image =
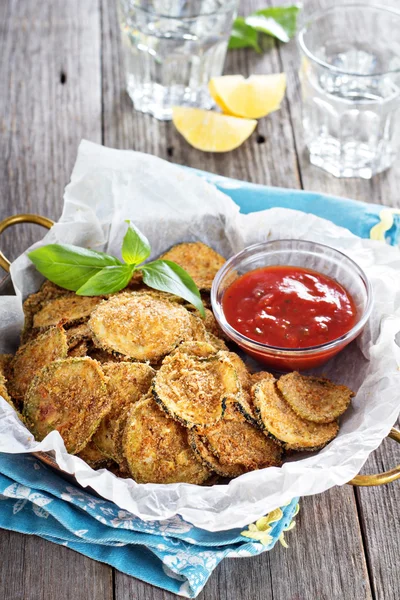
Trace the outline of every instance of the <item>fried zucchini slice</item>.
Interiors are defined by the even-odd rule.
[[[68,350],[67,340],[65,332],[62,327],[53,327],[19,348],[12,361],[10,367],[10,389],[13,396],[18,399],[23,399],[35,375],[45,366],[56,360],[66,358]]]
[[[168,417],[157,405],[153,399],[144,399],[133,405],[128,416],[124,434],[123,444],[124,454],[132,477],[139,483],[175,483],[182,482],[196,484],[200,484],[206,481],[210,475],[210,471],[197,459],[188,442],[187,431],[177,422]]]
[[[102,453],[94,443],[91,439],[86,445],[77,455],[88,464],[91,468],[95,469],[106,468],[110,466],[112,462],[106,455]]]
[[[123,412],[134,403],[138,401],[149,389],[155,372],[149,365],[143,363],[121,362],[119,363],[105,363],[102,367],[103,371],[108,379],[107,386],[111,400],[111,408],[108,414],[104,417],[99,426],[92,439],[101,452],[118,462],[119,456],[116,450],[116,438],[120,433],[120,424],[118,422]]]
[[[251,381],[251,377],[244,362],[242,360],[235,352],[227,352],[223,354],[229,359],[236,371],[242,390],[241,394],[239,394],[235,400],[236,407],[248,422],[253,426],[259,428],[259,423],[255,411],[250,393]]]
[[[223,257],[208,246],[201,242],[194,242],[190,243],[183,243],[175,245],[167,252],[161,255],[159,259],[173,261],[186,270],[192,278],[199,289],[204,290],[210,290],[215,276],[218,271],[226,261]]]
[[[260,372],[255,372],[250,375],[251,385],[253,385],[262,381],[266,379],[270,381],[276,381],[275,377],[270,373],[265,371],[258,371]]]
[[[354,394],[350,389],[343,385],[336,385],[328,379],[323,377],[307,376],[303,376],[296,372],[280,376],[277,385],[285,400],[291,407],[301,418],[317,423],[329,423],[334,421],[347,409]]]
[[[236,465],[222,464],[213,453],[210,448],[205,437],[192,431],[188,432],[190,446],[201,461],[207,468],[223,477],[234,478],[241,475],[246,472],[241,465]]]
[[[61,322],[66,326],[70,324],[80,322],[88,318],[92,312],[102,301],[101,297],[78,296],[74,294],[72,295],[66,295],[49,300],[43,306],[33,317],[33,327],[41,329],[56,325]]]
[[[182,352],[177,351],[163,362],[153,381],[153,393],[156,400],[164,411],[190,428],[208,426],[214,424],[222,418],[227,402],[234,401],[241,391],[236,372],[229,360],[220,353],[204,358]]]
[[[186,342],[182,342],[169,356],[172,357],[178,354],[185,354],[196,357],[201,358],[209,358],[217,353],[217,349],[213,345],[208,342],[204,341],[190,341]],[[166,357],[165,361],[169,361],[169,357]]]
[[[71,350],[75,346],[82,341],[87,341],[91,340],[92,335],[90,330],[86,322],[84,322],[66,329],[66,333],[68,345]]]
[[[218,350],[229,352],[229,349],[225,343],[221,338],[217,337],[211,333],[207,331],[207,338],[206,336],[207,341],[211,344]]]
[[[263,433],[242,419],[235,419],[233,418],[228,420],[224,419],[215,426],[206,431],[204,435],[212,452],[218,459],[221,464],[236,465],[243,467],[245,472],[268,467],[281,465],[282,449],[275,441],[269,438]]]
[[[93,334],[95,344],[109,352],[115,352],[138,361],[156,362],[171,351],[181,342],[192,338],[192,315],[183,307],[174,303],[156,299],[146,294],[124,293],[113,297],[99,306],[90,317],[89,326]]]
[[[97,362],[88,357],[82,358],[70,358],[53,362],[42,369],[34,378],[25,397],[24,414],[29,428],[37,440],[42,440],[50,431],[57,430],[63,438],[67,451],[71,454],[76,454],[84,448],[96,430],[100,422],[110,409],[111,402],[106,385],[106,380],[102,370]]]
[[[339,428],[337,422],[327,423],[314,423],[303,419],[295,413],[281,395],[274,382],[267,378],[252,386],[252,395],[256,409],[267,432],[288,450],[316,450],[322,448],[336,436]]]
[[[37,335],[38,331],[32,332],[34,317],[42,308],[47,302],[55,298],[63,296],[75,296],[74,292],[66,290],[47,280],[42,285],[38,292],[35,293],[28,296],[23,305],[24,317],[25,317],[24,326],[21,337],[21,341],[24,343]]]

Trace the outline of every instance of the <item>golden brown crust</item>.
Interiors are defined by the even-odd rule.
[[[66,335],[62,327],[53,327],[19,348],[10,365],[10,380],[9,384],[12,395],[16,398],[23,399],[34,377],[44,366],[49,364],[55,360],[62,359],[67,357],[68,348]]]
[[[159,259],[168,260],[176,263],[188,272],[200,290],[211,290],[212,282],[216,274],[226,261],[223,257],[208,246],[200,242],[191,242],[189,243],[181,243],[174,246],[167,252],[161,255]]]
[[[70,358],[53,362],[42,369],[34,378],[25,397],[24,412],[29,427],[36,439],[41,440],[51,431],[58,430],[63,439],[67,450],[70,454],[75,454],[84,448],[96,430],[100,422],[110,409],[111,403],[106,386],[106,379],[98,363],[90,358]]]
[[[149,389],[155,373],[153,369],[148,365],[143,363],[122,362],[118,363],[106,363],[101,366],[107,378],[107,387],[111,402],[111,408],[108,414],[104,417],[99,426],[92,439],[95,444],[104,454],[118,462],[120,457],[116,447],[118,443],[118,437],[121,433],[121,424],[119,420],[130,406],[141,398]]]
[[[54,298],[44,303],[41,308],[33,317],[33,327],[39,329],[46,328],[61,323],[64,325],[81,322],[88,318],[92,312],[102,301],[101,297],[78,296],[75,294]]]
[[[335,420],[346,411],[354,394],[350,389],[343,385],[337,385],[324,377],[306,376],[301,375],[295,372],[280,376],[277,385],[285,400],[291,407],[301,418],[317,423],[329,423]]]
[[[156,299],[146,294],[127,293],[118,295],[101,304],[92,314],[89,323],[96,344],[109,352],[117,352],[124,356],[140,361],[156,362],[171,351],[181,342],[192,338],[193,315],[181,306],[177,304]]]
[[[153,382],[153,391],[155,399],[169,415],[183,423],[188,427],[202,427],[212,425],[222,418],[226,403],[234,400],[241,391],[235,370],[227,358],[220,353],[204,358],[182,352],[176,351],[164,361]]]
[[[288,450],[312,450],[321,448],[331,441],[338,433],[338,426],[337,422],[322,424],[313,423],[300,418],[291,408],[281,395],[274,381],[267,378],[256,384],[252,387],[252,395],[255,407],[264,426],[267,432],[277,440]]]
[[[102,468],[109,468],[112,462],[108,457],[99,450],[91,439],[86,445],[77,455],[83,460],[92,468],[96,470]]]
[[[183,482],[195,484],[200,484],[206,481],[210,475],[210,471],[197,459],[188,442],[186,429],[178,423],[169,418],[157,405],[153,399],[144,399],[133,405],[129,413],[124,434],[123,447],[126,460],[132,476],[138,483],[172,483]]]
[[[206,467],[223,477],[232,478],[242,475],[245,471],[241,465],[236,465],[222,464],[211,450],[206,438],[203,436],[193,431],[189,431],[189,442],[193,450]]]

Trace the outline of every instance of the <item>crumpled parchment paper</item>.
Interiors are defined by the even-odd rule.
[[[270,468],[245,474],[226,485],[202,487],[187,484],[145,485],[118,478],[106,470],[94,471],[77,457],[68,455],[58,432],[52,432],[41,442],[36,442],[8,404],[0,397],[0,451],[12,453],[53,450],[58,464],[64,471],[74,474],[81,486],[89,486],[101,495],[144,520],[166,519],[178,513],[196,526],[212,531],[217,531],[244,526],[295,497],[320,493],[335,485],[344,484],[358,473],[371,452],[378,447],[396,420],[400,409],[400,349],[395,339],[400,329],[400,250],[381,243],[363,240],[323,219],[289,209],[272,209],[247,215],[240,214],[237,206],[226,196],[190,172],[152,156],[134,152],[110,149],[82,140],[70,183],[65,190],[64,209],[60,220],[35,247],[49,243],[70,243],[104,251],[118,256],[125,228],[124,219],[131,219],[151,241],[152,259],[177,242],[201,240],[228,258],[246,246],[264,240],[298,238],[325,243],[343,251],[359,264],[370,278],[374,292],[374,308],[370,322],[361,336],[327,365],[319,370],[335,381],[345,384],[357,392],[350,408],[342,418],[339,436],[318,453],[300,455],[278,468]],[[37,290],[43,279],[23,253],[12,265],[11,273],[17,297],[0,297],[0,352],[15,351],[22,323],[22,299]]]

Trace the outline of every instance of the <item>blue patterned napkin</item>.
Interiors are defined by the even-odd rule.
[[[213,570],[224,557],[252,556],[271,549],[278,540],[285,545],[284,533],[294,526],[293,518],[298,511],[298,498],[293,499],[289,505],[276,510],[248,527],[246,531],[239,529],[216,533],[211,533],[194,527],[178,516],[163,522],[144,522],[111,503],[70,484],[33,456],[0,454],[0,528],[36,535],[73,549],[94,559],[110,564],[121,571],[174,593],[193,598],[201,591]],[[283,207],[301,210],[330,220],[336,224],[345,227],[360,237],[384,240],[393,245],[400,242],[400,215],[390,208],[314,193],[259,186],[199,171],[195,171],[233,199],[245,214],[273,207]]]
[[[161,522],[144,522],[110,502],[99,498],[68,482],[33,456],[0,454],[0,528],[36,535],[53,542],[73,549],[96,560],[109,564],[123,572],[179,595],[191,598],[196,597],[220,561],[227,557],[249,557],[271,549],[279,539],[285,545],[284,532],[293,526],[292,520],[298,509],[298,499],[294,499],[289,505],[270,513],[269,517],[261,519],[242,534],[241,529],[212,533],[194,527],[178,516]]]

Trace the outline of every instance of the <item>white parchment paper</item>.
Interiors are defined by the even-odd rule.
[[[396,420],[400,409],[400,349],[396,342],[396,335],[400,330],[400,250],[381,243],[363,240],[323,219],[288,209],[272,209],[248,215],[241,215],[237,206],[226,196],[190,172],[150,155],[105,148],[83,140],[70,182],[66,189],[63,214],[60,220],[35,247],[49,243],[72,243],[118,255],[125,227],[124,220],[130,218],[150,239],[153,258],[177,242],[201,240],[228,258],[246,246],[264,240],[291,238],[307,239],[331,245],[345,252],[365,270],[373,286],[375,301],[371,321],[360,338],[319,371],[336,381],[347,385],[357,392],[351,407],[342,419],[339,436],[320,452],[313,455],[304,454],[278,468],[270,468],[245,474],[226,485],[203,487],[186,484],[154,485],[120,479],[106,470],[94,471],[79,458],[68,455],[58,432],[52,432],[40,443],[36,442],[8,404],[0,397],[0,451],[11,453],[54,450],[59,467],[75,476],[81,486],[90,486],[104,497],[145,520],[166,519],[178,513],[196,526],[212,531],[218,531],[245,525],[295,497],[320,493],[335,485],[344,484],[357,474],[370,453],[377,448]],[[14,351],[22,324],[22,299],[39,288],[42,278],[24,254],[13,263],[11,273],[17,297],[0,297],[0,352]]]

